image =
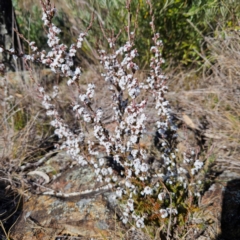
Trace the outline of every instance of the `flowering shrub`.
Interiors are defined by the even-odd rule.
[[[73,59],[77,51],[81,47],[89,29],[79,35],[77,42],[69,47],[61,42],[59,36],[61,30],[51,22],[56,11],[49,0],[45,4],[42,0],[43,12],[42,20],[48,32],[48,41],[49,51],[40,51],[34,42],[28,42],[33,54],[24,55],[13,50],[8,50],[1,46],[0,51],[7,51],[16,56],[22,57],[26,63],[30,61],[40,63],[50,68],[54,73],[59,74],[67,78],[66,84],[73,89],[77,89],[78,95],[72,107],[75,117],[81,124],[87,126],[88,131],[83,127],[74,132],[62,119],[55,104],[58,98],[59,87],[55,85],[50,95],[42,86],[38,88],[47,115],[52,117],[51,125],[55,128],[55,133],[62,141],[57,147],[65,151],[82,166],[89,165],[94,169],[97,181],[101,183],[100,189],[112,189],[122,204],[122,223],[127,223],[132,220],[138,228],[143,228],[146,224],[151,225],[155,224],[159,226],[167,219],[169,229],[174,215],[175,219],[187,212],[186,199],[200,195],[196,190],[200,182],[194,183],[194,175],[198,173],[204,164],[198,158],[198,152],[193,149],[181,156],[176,147],[177,143],[177,130],[169,103],[164,97],[168,89],[167,84],[167,77],[162,73],[161,66],[164,61],[161,56],[162,43],[154,29],[154,22],[150,22],[153,32],[153,45],[150,50],[152,55],[149,75],[141,81],[137,78],[138,66],[134,61],[138,54],[134,46],[134,31],[130,33],[130,26],[128,26],[129,36],[128,40],[122,47],[116,48],[116,39],[112,38],[108,39],[110,51],[99,50],[99,56],[103,69],[102,76],[108,86],[112,99],[111,106],[113,110],[112,119],[116,126],[112,132],[102,120],[105,113],[104,108],[95,108],[93,102],[95,94],[95,84],[89,83],[86,91],[82,90],[80,81],[82,72],[80,67],[74,65]],[[155,129],[155,154],[152,158],[151,149],[146,148],[143,143],[149,129]],[[149,109],[154,109],[154,118],[150,120]],[[91,192],[90,189],[82,193]]]

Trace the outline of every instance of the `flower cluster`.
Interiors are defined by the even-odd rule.
[[[41,95],[42,100],[42,104],[45,108],[47,110],[46,113],[49,116],[53,116],[54,120],[51,121],[51,125],[56,129],[55,133],[59,138],[60,139],[64,139],[64,140],[61,144],[61,146],[56,146],[62,149],[63,149],[75,160],[82,166],[86,165],[88,163],[87,162],[81,154],[79,146],[84,142],[85,136],[83,132],[81,131],[77,133],[79,134],[74,134],[69,128],[67,124],[64,123],[62,119],[61,119],[55,106],[52,102],[52,101],[58,94],[58,87],[54,85],[54,88],[52,96],[49,96],[41,86],[38,90]]]
[[[72,111],[82,127],[87,125],[87,131],[82,128],[75,131],[68,126],[60,116],[53,100],[58,98],[58,86],[54,87],[52,94],[48,94],[42,86],[38,88],[47,115],[52,117],[51,125],[55,128],[55,133],[61,141],[57,147],[65,151],[82,166],[91,165],[96,175],[96,180],[104,184],[106,189],[111,189],[115,191],[116,197],[122,201],[124,205],[122,220],[124,224],[133,219],[138,228],[144,228],[145,220],[153,216],[161,220],[178,214],[178,207],[174,201],[174,194],[171,190],[174,184],[180,184],[185,190],[189,184],[187,176],[196,174],[202,167],[203,163],[197,159],[189,158],[185,154],[183,164],[178,161],[177,156],[178,151],[176,148],[177,132],[169,102],[164,98],[167,91],[167,77],[162,73],[161,66],[164,62],[161,56],[162,43],[159,38],[159,34],[154,32],[153,41],[154,45],[149,49],[152,55],[149,74],[141,81],[136,75],[139,68],[135,61],[138,53],[134,46],[134,42],[131,37],[123,46],[116,49],[114,39],[108,39],[111,51],[110,55],[104,50],[99,50],[99,56],[103,69],[102,76],[108,86],[112,101],[111,105],[113,110],[112,120],[116,125],[112,132],[102,121],[104,114],[103,108],[99,107],[95,109],[93,105],[93,100],[95,96],[95,85],[91,82],[84,91],[79,82],[82,72],[80,67],[74,65],[73,59],[76,55],[77,49],[81,47],[88,32],[80,33],[76,43],[69,47],[61,42],[60,37],[61,30],[51,22],[56,10],[47,0],[47,3],[42,2],[43,10],[43,15],[42,19],[48,31],[48,44],[50,51],[39,51],[34,42],[29,42],[32,54],[22,56],[27,61],[39,62],[48,67],[54,72],[67,78],[66,83],[69,88],[77,88],[77,96],[75,101],[72,105]],[[153,161],[149,160],[151,154],[142,143],[147,131],[149,117],[149,109],[152,108],[153,103],[155,116],[154,121],[155,126],[150,126],[156,130],[155,138],[160,142],[157,146],[158,154]],[[154,206],[150,211],[147,207],[146,211],[139,208],[141,202],[146,205],[146,201]],[[134,32],[128,34],[134,37]],[[198,155],[193,152],[192,156]],[[190,169],[184,166],[189,165]]]

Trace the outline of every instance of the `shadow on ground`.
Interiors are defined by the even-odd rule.
[[[240,179],[234,179],[236,180],[229,181],[225,189],[223,197],[222,210],[221,225],[221,229],[222,233],[218,236],[216,240],[239,240],[240,238]]]
[[[14,191],[10,188],[8,188],[9,184],[7,181],[0,181],[0,239],[2,240],[7,239],[6,235],[8,235],[12,227],[16,222],[21,213],[23,204],[22,197],[15,191]]]

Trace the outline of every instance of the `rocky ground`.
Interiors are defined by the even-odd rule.
[[[11,239],[21,240],[48,239],[60,240],[65,239],[140,239],[147,240],[149,237],[142,232],[128,233],[117,219],[118,212],[116,201],[113,197],[111,192],[98,191],[87,195],[81,195],[66,197],[60,197],[45,195],[43,193],[51,189],[69,194],[78,192],[88,188],[95,189],[94,175],[91,169],[87,167],[83,168],[76,166],[63,171],[60,176],[48,183],[44,183],[47,180],[44,174],[51,176],[54,171],[58,171],[59,162],[64,162],[68,164],[70,160],[66,154],[61,152],[50,158],[41,166],[34,170],[35,174],[29,174],[28,179],[32,184],[31,189],[22,193],[22,199],[13,195],[16,203],[12,208],[18,208],[17,217],[11,220],[14,225],[9,228]],[[214,239],[225,240],[230,239],[235,240],[239,239],[240,235],[239,229],[240,223],[240,174],[226,168],[220,175],[216,177],[202,197],[200,203],[200,207],[201,211],[193,218],[196,223],[204,223],[202,229],[198,229],[197,236],[194,232],[196,228],[189,228],[189,233],[182,239],[193,239],[206,240]],[[1,206],[3,206],[3,200],[1,200]],[[2,190],[4,186],[2,181]],[[138,238],[134,237],[136,234]]]

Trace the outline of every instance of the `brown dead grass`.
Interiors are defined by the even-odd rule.
[[[206,144],[210,144],[214,145],[215,150],[223,160],[227,156],[226,161],[230,167],[229,157],[236,162],[240,162],[240,149],[239,145],[240,133],[240,73],[240,32],[234,31],[218,31],[216,38],[207,38],[206,40],[211,52],[210,60],[205,62],[200,75],[194,69],[187,72],[179,68],[174,71],[170,71],[171,78],[170,87],[171,90],[168,96],[179,118],[183,120],[191,129],[189,122],[184,121],[183,115],[187,115],[195,126],[195,128],[200,130],[206,139]]]
[[[45,153],[49,147],[47,143],[52,134],[52,130],[50,127],[41,105],[40,99],[38,98],[37,85],[33,82],[28,73],[21,73],[23,77],[20,77],[20,73],[16,73],[8,72],[5,77],[6,81],[0,88],[2,99],[1,98],[0,115],[0,124],[1,128],[0,139],[0,159],[10,159],[15,162],[16,167],[20,166],[25,161],[31,161]],[[4,96],[4,89],[7,88],[8,92],[7,96]],[[11,96],[11,101],[5,101],[4,98]],[[8,166],[0,164],[0,168],[8,168]],[[1,79],[1,83],[3,83],[3,79]],[[23,81],[24,78],[25,84]]]

